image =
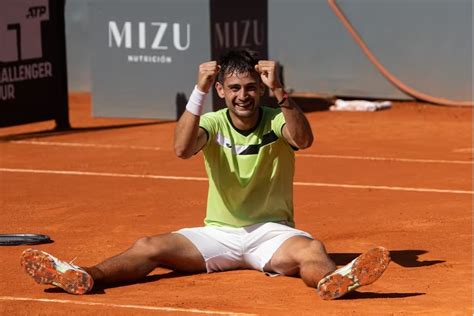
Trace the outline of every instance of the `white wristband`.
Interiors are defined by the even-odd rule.
[[[207,93],[200,91],[197,86],[195,86],[189,98],[188,102],[186,106],[186,110],[193,114],[197,116],[199,116],[202,114],[204,102],[206,97]]]

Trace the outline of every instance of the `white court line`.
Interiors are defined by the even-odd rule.
[[[459,148],[461,149],[457,149],[453,150],[453,152],[458,153],[474,153],[474,148]]]
[[[39,302],[52,303],[69,304],[78,305],[95,306],[108,307],[123,308],[132,309],[151,310],[155,311],[176,312],[198,313],[201,314],[227,315],[246,316],[254,315],[256,314],[239,313],[224,311],[216,311],[193,309],[166,307],[153,306],[139,305],[119,304],[96,302],[91,302],[68,300],[50,299],[32,298],[22,297],[0,296],[0,300],[7,301],[28,301]]]
[[[24,144],[38,145],[53,146],[77,147],[83,147],[102,148],[125,149],[153,150],[156,151],[163,150],[159,147],[139,146],[112,145],[110,144],[99,144],[85,143],[63,142],[54,142],[34,141],[11,141],[11,143]]]
[[[5,168],[0,168],[0,172],[25,173],[53,174],[68,175],[91,176],[119,177],[128,178],[143,178],[150,179],[173,180],[200,181],[208,181],[207,177],[189,177],[173,176],[151,175],[112,173],[93,172],[81,171],[50,170],[28,169]],[[319,183],[313,182],[294,182],[294,185],[299,186],[337,187],[337,188],[360,189],[388,190],[399,191],[423,192],[434,193],[442,193],[465,194],[474,194],[474,191],[441,189],[427,188],[394,187],[390,186],[362,185],[344,184]]]
[[[335,155],[309,154],[301,153],[297,153],[296,157],[322,158],[329,159],[344,159],[357,160],[380,161],[406,162],[423,163],[434,163],[457,164],[474,164],[474,161],[460,160],[447,160],[425,159],[421,159],[381,157],[361,156]],[[78,147],[104,148],[119,149],[133,149],[146,150],[159,151],[164,149],[159,147],[143,146],[133,146],[119,145],[99,144],[85,143],[63,142],[55,142],[33,141],[11,141],[11,143],[36,145],[53,146]]]
[[[134,178],[156,179],[167,180],[176,180],[199,181],[208,181],[207,177],[189,177],[173,176],[151,175],[143,174],[145,175],[135,174],[126,174],[116,173],[98,172],[76,171],[54,170],[25,169],[5,168],[0,168],[0,172],[6,172],[29,173],[52,174],[70,175],[89,176],[119,177]]]
[[[294,182],[294,185],[307,186],[332,187],[344,188],[357,189],[368,189],[383,190],[404,191],[419,192],[442,193],[468,194],[474,194],[474,191],[458,190],[439,189],[427,188],[422,188],[400,187],[384,186],[362,185],[355,185],[339,184],[317,183]]]
[[[301,157],[325,158],[346,159],[360,160],[383,161],[405,162],[428,163],[437,163],[458,164],[474,164],[474,161],[460,160],[445,160],[423,159],[397,158],[383,157],[350,156],[332,155],[307,154],[296,154],[296,156]]]

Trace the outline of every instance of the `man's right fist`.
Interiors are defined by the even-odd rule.
[[[218,66],[216,61],[211,61],[203,63],[199,66],[199,70],[197,84],[198,89],[202,91],[203,92],[208,93],[214,82],[216,77],[220,70],[220,66],[219,65]]]

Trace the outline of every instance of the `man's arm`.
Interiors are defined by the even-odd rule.
[[[215,61],[211,61],[201,64],[199,67],[198,79],[195,89],[189,99],[186,110],[180,118],[175,128],[174,145],[175,154],[182,159],[186,159],[191,157],[203,147],[207,140],[207,135],[205,131],[199,128],[200,117],[202,110],[205,95],[207,94],[212,86],[220,68]]]
[[[303,112],[295,102],[289,98],[278,78],[278,69],[277,64],[273,61],[268,61],[262,60],[256,65],[256,69],[260,74],[264,84],[271,89],[279,104],[282,110],[286,123],[283,129],[283,135],[290,145],[302,149],[310,147],[313,141],[313,136],[310,124]]]
[[[191,157],[196,153],[203,147],[207,140],[207,135],[203,129],[199,128],[200,117],[193,114],[187,111],[185,111],[179,120],[177,125],[175,129],[174,146],[175,153],[178,157],[183,159],[187,159]]]

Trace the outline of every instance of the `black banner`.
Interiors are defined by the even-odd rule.
[[[65,0],[1,0],[0,5],[0,66],[0,127],[22,124],[54,119],[58,128],[65,128],[69,127],[65,35],[64,14]]]
[[[227,51],[233,49],[248,49],[257,53],[260,59],[268,59],[268,4],[267,0],[242,0],[236,1],[214,0],[210,0],[211,54],[212,60],[218,60],[221,55]],[[225,107],[225,103],[222,98],[221,100],[213,88],[213,108],[216,110]]]

